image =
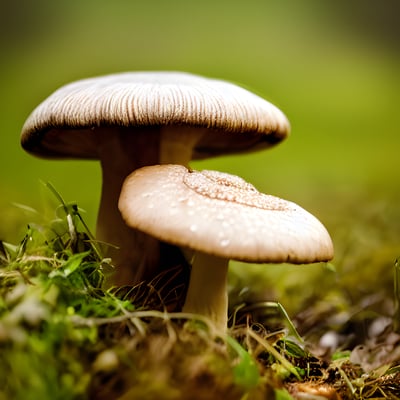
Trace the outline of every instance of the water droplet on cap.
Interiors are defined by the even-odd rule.
[[[192,225],[191,225],[189,229],[190,229],[191,232],[196,232],[198,228],[199,227],[195,224],[194,224]]]
[[[228,239],[224,239],[220,241],[220,245],[223,247],[227,247],[230,243],[230,240]]]

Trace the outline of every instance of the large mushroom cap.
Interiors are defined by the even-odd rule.
[[[238,86],[224,81],[206,78],[182,72],[127,72],[82,80],[63,86],[44,101],[33,111],[24,124],[21,136],[21,142],[24,149],[35,155],[52,158],[79,158],[94,159],[98,158],[96,146],[96,128],[115,126],[124,128],[171,125],[187,125],[195,127],[209,128],[209,132],[197,143],[193,151],[193,158],[201,158],[214,155],[252,150],[269,146],[282,140],[288,135],[290,127],[288,121],[282,112],[269,102]],[[217,135],[215,131],[223,131],[222,135]]]
[[[325,227],[312,215],[294,203],[272,196],[260,193],[255,187],[236,176],[215,171],[192,171],[181,165],[157,165],[138,169],[125,180],[119,202],[119,208],[126,223],[163,241],[221,257],[257,263],[272,262],[310,263],[330,260],[333,256],[333,247],[331,239]]]

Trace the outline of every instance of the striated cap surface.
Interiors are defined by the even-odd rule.
[[[45,100],[33,111],[24,124],[21,135],[21,143],[24,149],[31,153],[44,157],[55,158],[60,157],[97,159],[96,142],[96,129],[116,127],[128,129],[169,125],[188,125],[201,128],[206,128],[210,130],[195,147],[193,153],[193,158],[202,158],[215,155],[254,150],[270,146],[281,141],[289,134],[290,126],[286,117],[279,109],[269,102],[241,87],[225,81],[207,78],[183,72],[126,72],[81,80],[66,85],[57,90]]]

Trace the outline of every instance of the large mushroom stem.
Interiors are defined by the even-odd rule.
[[[111,279],[112,283],[119,286],[124,285],[133,285],[144,280],[150,280],[160,272],[165,265],[178,264],[183,260],[160,260],[160,242],[152,237],[127,226],[124,222],[118,209],[118,200],[123,182],[128,175],[136,169],[148,165],[153,165],[163,163],[177,163],[187,166],[191,158],[193,147],[203,134],[203,130],[187,127],[165,126],[167,127],[157,127],[135,128],[134,133],[128,128],[102,129],[96,136],[98,143],[98,154],[101,162],[102,174],[102,190],[97,222],[97,238],[101,241],[107,243],[105,255],[111,257],[116,270]]]
[[[105,129],[98,133],[98,149],[102,172],[102,190],[97,222],[97,239],[108,244],[105,248],[105,255],[111,257],[116,270],[111,279],[113,284],[120,285],[128,284],[133,285],[144,279],[147,271],[151,274],[158,264],[158,241],[134,229],[127,227],[121,217],[117,205],[123,181],[132,171],[145,165],[157,164],[159,155],[159,134],[158,130],[146,128],[140,131],[132,132],[125,128],[116,128],[112,131]]]
[[[183,312],[193,313],[205,316],[214,322],[216,328],[223,333],[227,328],[228,299],[227,288],[228,260],[224,258],[219,257],[201,252],[197,252],[193,261],[189,285],[184,306],[183,307]]]
[[[160,142],[159,164],[179,164],[187,167],[192,157],[193,149],[203,136],[206,130],[205,128],[200,128],[183,125],[179,126],[175,125],[165,126],[161,127]]]

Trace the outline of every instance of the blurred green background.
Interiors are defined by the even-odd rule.
[[[29,156],[20,148],[19,133],[25,119],[37,104],[63,84],[85,77],[131,70],[180,70],[228,80],[241,84],[270,100],[285,112],[292,124],[292,134],[288,140],[274,148],[259,153],[194,162],[193,167],[218,169],[238,174],[252,182],[261,190],[295,201],[321,218],[332,233],[339,255],[345,251],[343,231],[353,227],[359,215],[390,215],[390,219],[399,215],[399,137],[398,133],[400,78],[399,27],[397,2],[296,0],[204,0],[200,1],[158,0],[78,0],[61,1],[43,0],[2,0],[0,14],[0,39],[1,53],[0,76],[0,176],[1,188],[0,211],[0,238],[14,242],[34,215],[14,204],[22,204],[42,212],[51,195],[39,182],[50,181],[67,201],[76,201],[86,212],[86,220],[94,228],[101,182],[98,162],[48,161]],[[395,248],[388,257],[397,257]]]

